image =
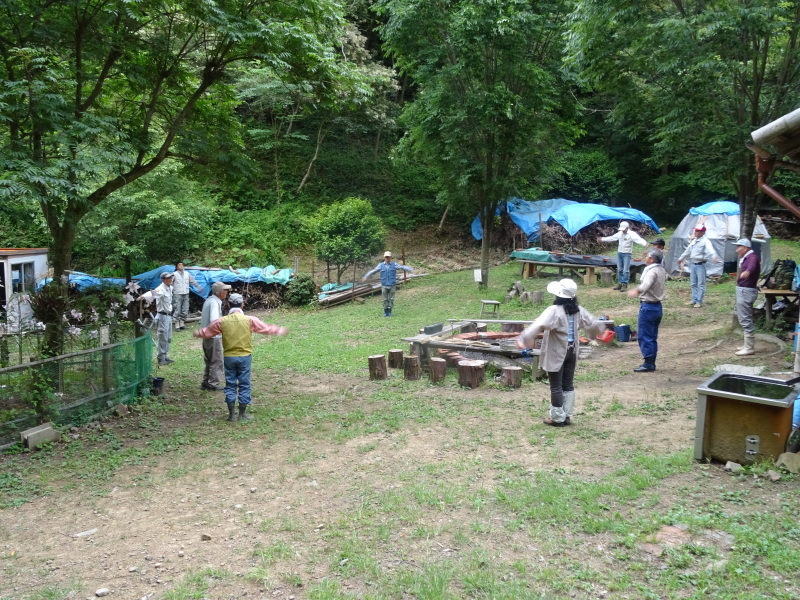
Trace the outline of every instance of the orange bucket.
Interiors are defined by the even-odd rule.
[[[603,343],[610,343],[614,339],[615,335],[615,331],[607,328],[604,332],[597,336],[597,340]]]

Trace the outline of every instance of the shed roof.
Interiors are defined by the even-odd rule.
[[[0,248],[0,256],[38,255],[43,254],[47,254],[50,250],[47,248]]]
[[[752,132],[751,137],[758,146],[770,145],[776,148],[779,156],[786,156],[793,159],[800,159],[800,108]]]

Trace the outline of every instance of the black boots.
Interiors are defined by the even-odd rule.
[[[235,413],[235,404],[231,403],[227,404],[227,405],[229,413],[227,421],[232,422],[237,420]]]
[[[253,416],[249,414],[246,414],[247,405],[245,405],[239,404],[238,409],[238,419],[241,420],[252,420]]]

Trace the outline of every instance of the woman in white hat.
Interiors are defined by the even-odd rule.
[[[558,427],[570,425],[574,404],[575,393],[573,384],[579,341],[579,330],[584,329],[589,336],[599,335],[605,328],[604,324],[577,303],[577,284],[569,278],[549,283],[546,290],[555,296],[554,304],[546,309],[537,319],[520,334],[517,343],[520,348],[532,348],[537,335],[543,333],[539,364],[542,369],[548,372],[551,398],[550,417],[543,420],[545,424]]]

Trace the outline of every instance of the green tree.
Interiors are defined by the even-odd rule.
[[[164,166],[151,175],[113,193],[81,222],[76,242],[76,257],[84,268],[94,271],[122,270],[127,281],[132,277],[132,264],[143,270],[151,268],[154,262],[173,264],[188,257],[199,248],[216,212],[214,200],[200,185],[180,175],[176,163]]]
[[[742,235],[751,235],[754,226],[759,194],[753,154],[745,147],[752,131],[795,108],[800,84],[800,51],[797,44],[800,31],[800,3],[791,1],[757,0],[579,0],[569,25],[567,62],[592,89],[612,95],[616,100],[608,117],[633,139],[647,140],[651,146],[649,160],[653,166],[680,170],[684,183],[738,196],[743,218]]]
[[[367,200],[352,197],[339,202],[320,208],[313,218],[309,219],[308,226],[315,244],[317,257],[336,269],[338,283],[341,283],[341,277],[347,268],[357,262],[362,261],[381,250],[384,242],[385,231],[380,220],[374,213],[373,207]]]
[[[555,0],[532,3],[522,0],[380,0],[377,9],[388,17],[382,31],[387,46],[402,72],[412,77],[417,87],[416,99],[405,107],[403,116],[409,132],[404,145],[437,168],[441,185],[440,200],[446,203],[464,202],[470,210],[478,211],[483,224],[481,266],[483,287],[488,285],[489,247],[496,208],[510,196],[543,183],[555,154],[575,131],[570,122],[573,100],[559,75],[563,13],[568,3]]]

